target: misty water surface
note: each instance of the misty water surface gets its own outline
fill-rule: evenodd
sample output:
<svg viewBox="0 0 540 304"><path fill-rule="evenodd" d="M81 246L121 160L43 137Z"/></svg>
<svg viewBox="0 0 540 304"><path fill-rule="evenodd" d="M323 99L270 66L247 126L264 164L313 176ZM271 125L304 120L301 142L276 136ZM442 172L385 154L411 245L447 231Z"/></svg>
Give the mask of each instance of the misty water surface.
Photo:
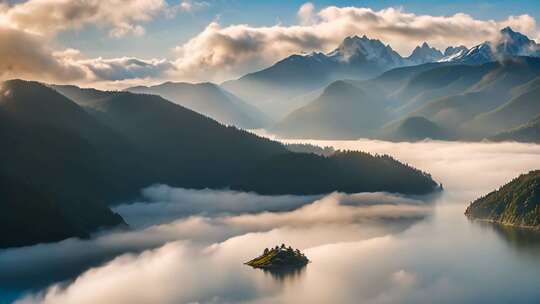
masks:
<svg viewBox="0 0 540 304"><path fill-rule="evenodd" d="M0 251L0 293L4 302L15 300L21 303L348 303L538 303L540 298L540 237L534 232L471 222L462 214L470 201L500 186L519 174L540 167L540 145L513 144L421 142L414 144L359 140L355 141L318 141L313 143L343 149L355 149L376 153L386 153L430 173L445 186L445 192L439 197L406 197L385 193L371 193L347 195L336 193L318 196L260 196L255 194L226 191L176 189L159 184L143 190L144 201L115 207L134 228L129 231L104 232L87 241L72 239L57 243ZM242 263L260 253L264 248L283 243L289 244L304 251L312 261L305 269L291 275L278 276L249 268Z"/></svg>

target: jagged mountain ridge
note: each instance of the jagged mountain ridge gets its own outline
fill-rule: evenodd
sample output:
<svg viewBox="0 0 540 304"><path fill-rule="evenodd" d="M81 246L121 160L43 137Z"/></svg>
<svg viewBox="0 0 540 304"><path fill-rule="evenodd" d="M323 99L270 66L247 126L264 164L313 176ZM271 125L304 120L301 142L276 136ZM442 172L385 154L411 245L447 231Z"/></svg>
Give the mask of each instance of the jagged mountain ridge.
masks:
<svg viewBox="0 0 540 304"><path fill-rule="evenodd" d="M449 62L471 64L483 64L492 61L502 60L510 57L523 56L527 56L536 57L540 56L540 44L537 43L521 33L516 32L509 27L506 27L500 30L499 37L493 41L487 41L477 45L469 49L463 49L456 53L445 55L446 56L439 61L444 62Z"/></svg>
<svg viewBox="0 0 540 304"><path fill-rule="evenodd" d="M237 79L224 82L223 87L247 101L252 103L279 121L289 113L306 105L308 101L303 96L309 96L325 87L334 81L346 79L355 80L364 80L376 77L385 72L393 69L429 63L480 65L495 61L502 61L518 56L525 56L536 57L540 56L540 47L537 43L526 36L507 27L501 30L497 39L491 42L485 42L469 48L462 46L450 46L442 52L426 43L416 47L409 56L404 57L394 51L390 45L385 45L379 40L366 37L353 36L345 38L336 49L328 53L294 54L265 69L245 75Z"/></svg>
<svg viewBox="0 0 540 304"><path fill-rule="evenodd" d="M290 111L305 105L299 97L307 94L340 79L369 79L393 68L429 62L442 57L442 53L425 43L418 47L407 59L401 56L388 45L383 44L380 40L367 38L365 35L348 37L334 50L326 54L318 52L307 54L294 54L265 69L245 75L238 79L224 82L222 86L236 95L254 104L261 109L274 117L281 118Z"/></svg>

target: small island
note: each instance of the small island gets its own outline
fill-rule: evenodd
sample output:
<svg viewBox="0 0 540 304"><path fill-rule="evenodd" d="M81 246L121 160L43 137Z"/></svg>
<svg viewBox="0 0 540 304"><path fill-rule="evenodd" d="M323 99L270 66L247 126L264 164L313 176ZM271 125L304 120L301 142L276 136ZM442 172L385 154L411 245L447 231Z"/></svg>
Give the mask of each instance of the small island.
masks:
<svg viewBox="0 0 540 304"><path fill-rule="evenodd" d="M245 263L245 264L255 268L272 271L278 271L303 268L310 262L306 256L297 249L293 249L291 246L287 247L283 244L270 249L266 248L263 253L263 254Z"/></svg>
<svg viewBox="0 0 540 304"><path fill-rule="evenodd" d="M479 220L524 228L540 229L540 170L536 170L520 176L500 188L473 202L466 210L465 215L471 219Z"/></svg>

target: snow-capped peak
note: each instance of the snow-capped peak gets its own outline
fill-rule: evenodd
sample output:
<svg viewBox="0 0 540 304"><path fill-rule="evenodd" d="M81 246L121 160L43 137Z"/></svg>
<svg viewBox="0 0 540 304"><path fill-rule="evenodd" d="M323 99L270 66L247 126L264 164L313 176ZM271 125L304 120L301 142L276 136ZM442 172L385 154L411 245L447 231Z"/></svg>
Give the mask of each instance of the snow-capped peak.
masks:
<svg viewBox="0 0 540 304"><path fill-rule="evenodd" d="M425 41L421 46L417 46L410 55L407 59L409 61L413 64L421 64L429 62L433 62L442 59L443 55L441 51L428 45Z"/></svg>
<svg viewBox="0 0 540 304"><path fill-rule="evenodd" d="M438 61L467 63L472 64L480 64L501 59L503 58L517 56L532 56L536 57L540 56L540 45L527 37L527 36L513 30L509 27L506 27L500 30L499 37L493 41L488 42L488 41L475 46L470 49L457 51L455 50L449 50L453 53L447 55L445 51L445 57Z"/></svg>
<svg viewBox="0 0 540 304"><path fill-rule="evenodd" d="M364 35L362 37L354 36L345 38L341 44L333 51L328 54L328 56L345 62L358 61L371 61L386 66L398 66L402 64L402 57L392 49L389 45L384 45L379 39L371 39Z"/></svg>

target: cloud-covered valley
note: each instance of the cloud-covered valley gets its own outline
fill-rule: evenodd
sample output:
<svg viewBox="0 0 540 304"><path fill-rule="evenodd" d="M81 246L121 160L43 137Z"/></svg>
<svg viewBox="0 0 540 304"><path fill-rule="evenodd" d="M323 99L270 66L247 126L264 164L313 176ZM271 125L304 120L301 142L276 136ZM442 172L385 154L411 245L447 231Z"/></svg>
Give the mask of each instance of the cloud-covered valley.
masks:
<svg viewBox="0 0 540 304"><path fill-rule="evenodd" d="M94 266L124 253L136 253L172 242L179 241L199 250L246 242L249 238L251 246L244 246L245 252L238 252L238 257L246 259L262 246L268 246L287 241L302 249L334 241L347 241L358 240L402 230L414 222L429 215L432 207L424 202L384 193L372 193L348 195L337 193L319 197L287 196L266 196L222 190L195 190L171 188L166 186L154 186L143 191L143 197L148 201L115 207L115 211L119 212L131 226L131 230L106 232L96 235L90 240L69 239L55 244L43 244L0 252L0 281L2 286L16 288L24 285L39 286L48 282L61 281L77 275L81 270Z"/></svg>
<svg viewBox="0 0 540 304"><path fill-rule="evenodd" d="M433 203L385 193L343 194L337 193L314 197L286 196L267 196L223 190L189 190L157 185L145 189L139 202L115 207L132 225L132 230L101 233L88 240L72 239L57 243L0 251L0 285L12 289L27 287L31 277L40 292L30 293L19 299L19 303L190 303L288 303L292 302L431 303L445 298L447 303L475 303L486 300L494 301L518 291L514 285L507 287L505 273L512 272L522 284L521 299L535 299L538 259L525 255L520 259L511 258L516 252L510 241L492 229L469 222L462 213L469 201L497 187L518 174L536 167L540 160L540 151L537 145L514 144L422 142L413 144L360 140L356 141L314 142L339 148L360 149L378 153L394 152L395 156L431 172L445 184L445 193ZM241 263L255 256L264 248L284 242L302 250L312 261L305 270L292 276L278 277L247 267ZM477 250L493 252L489 259L506 262L496 267Z"/></svg>

